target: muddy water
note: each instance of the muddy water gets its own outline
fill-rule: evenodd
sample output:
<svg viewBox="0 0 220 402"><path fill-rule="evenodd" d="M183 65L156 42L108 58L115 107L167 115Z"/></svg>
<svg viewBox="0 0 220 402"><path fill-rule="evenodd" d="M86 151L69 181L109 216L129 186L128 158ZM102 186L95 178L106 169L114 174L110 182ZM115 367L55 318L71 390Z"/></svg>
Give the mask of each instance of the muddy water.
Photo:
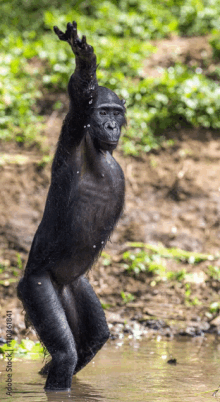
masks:
<svg viewBox="0 0 220 402"><path fill-rule="evenodd" d="M207 341L199 339L194 339L190 341L166 341L159 339L148 341L127 340L123 345L121 341L110 341L96 357L73 381L71 393L45 393L43 389L45 379L37 373L42 366L42 360L33 361L21 360L13 362L13 382L14 392L12 398L5 395L5 383L6 377L5 364L2 360L0 364L1 378L0 401L6 400L16 402L26 401L31 402L46 401L103 402L114 401L127 402L152 401L170 402L187 401L198 402L220 400L220 390L215 399L212 394L220 383L220 347L214 338ZM174 365L166 363L171 358L176 359L178 364Z"/></svg>

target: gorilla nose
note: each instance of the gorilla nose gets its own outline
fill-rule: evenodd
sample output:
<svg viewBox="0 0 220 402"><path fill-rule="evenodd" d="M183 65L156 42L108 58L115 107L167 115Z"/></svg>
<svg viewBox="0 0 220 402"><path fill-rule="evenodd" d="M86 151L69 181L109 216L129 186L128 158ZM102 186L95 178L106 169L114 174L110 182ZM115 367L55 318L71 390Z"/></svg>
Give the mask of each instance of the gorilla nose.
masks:
<svg viewBox="0 0 220 402"><path fill-rule="evenodd" d="M114 121L107 121L104 126L106 130L107 129L112 129L112 130L116 128L116 122Z"/></svg>

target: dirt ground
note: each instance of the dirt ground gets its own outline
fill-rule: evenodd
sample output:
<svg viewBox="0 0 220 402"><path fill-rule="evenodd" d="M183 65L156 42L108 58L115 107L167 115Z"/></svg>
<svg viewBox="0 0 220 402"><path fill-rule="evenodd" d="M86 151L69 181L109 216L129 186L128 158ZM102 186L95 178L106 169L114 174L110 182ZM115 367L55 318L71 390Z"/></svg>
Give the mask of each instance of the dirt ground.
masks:
<svg viewBox="0 0 220 402"><path fill-rule="evenodd" d="M219 301L220 287L219 281L209 277L207 271L210 261L192 265L172 260L167 261L170 270L179 271L184 268L194 275L190 285L193 298L199 301L194 305L186 301L186 287L184 282L172 281L160 281L155 284L150 276L143 273L136 277L126 271L120 263L122 253L128 248L127 242L161 243L166 247L176 247L186 250L206 253L218 256L220 239L220 133L207 130L187 129L166 133L166 136L175 140L175 144L136 158L124 157L120 149L114 154L124 170L126 181L126 202L124 212L105 250L112 258L111 264L104 267L102 257L89 273L90 280L102 303L107 306L106 315L113 337L120 337L122 333L138 336L151 336L157 333L171 337L178 334L191 336L202 335L208 332L220 333L220 318L217 312L210 314L210 304ZM35 146L27 151L19 146L8 144L1 144L0 163L0 183L1 191L0 214L0 265L18 267L20 258L24 268L33 236L41 219L50 180L50 163L45 164ZM203 56L211 57L208 41L203 38L173 39L160 42L158 54L153 56L146 64L146 74L154 74L158 66L166 67L178 60L203 67ZM3 271L0 275L0 292L1 302L0 337L5 338L5 310L13 310L14 336L20 338L28 336L32 339L36 337L32 329L26 330L24 324L24 315L20 301L16 297L16 284L19 278ZM64 107L60 112L50 112L54 97L48 97L45 104L40 105L46 116L46 126L45 133L51 157L54 152L62 121L67 109L67 96L62 94L58 97L63 101ZM133 294L135 299L125 303L121 296L121 291ZM214 266L220 266L220 259L216 259Z"/></svg>

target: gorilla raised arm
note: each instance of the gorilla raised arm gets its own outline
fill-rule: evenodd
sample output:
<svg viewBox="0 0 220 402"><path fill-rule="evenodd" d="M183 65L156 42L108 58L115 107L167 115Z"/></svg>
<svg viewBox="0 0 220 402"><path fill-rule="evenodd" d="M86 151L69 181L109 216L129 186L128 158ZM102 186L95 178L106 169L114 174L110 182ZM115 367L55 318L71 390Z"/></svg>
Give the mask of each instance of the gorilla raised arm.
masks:
<svg viewBox="0 0 220 402"><path fill-rule="evenodd" d="M80 39L77 34L77 24L68 23L65 34L56 27L53 28L60 40L66 41L70 44L76 59L75 71L69 82L68 89L70 100L69 111L63 123L52 167L51 183L42 220L34 237L24 275L18 285L18 296L22 301L26 311L41 340L52 356L52 360L48 367L48 375L45 388L52 390L68 390L71 386L72 377L88 363L109 338L109 332L102 307L90 284L84 276L105 245L122 211L124 200L124 176L120 167L113 157L112 152L116 148L121 132L121 127L126 123L124 102L111 90L99 86L96 77L96 57L91 46L87 44L85 35Z"/></svg>

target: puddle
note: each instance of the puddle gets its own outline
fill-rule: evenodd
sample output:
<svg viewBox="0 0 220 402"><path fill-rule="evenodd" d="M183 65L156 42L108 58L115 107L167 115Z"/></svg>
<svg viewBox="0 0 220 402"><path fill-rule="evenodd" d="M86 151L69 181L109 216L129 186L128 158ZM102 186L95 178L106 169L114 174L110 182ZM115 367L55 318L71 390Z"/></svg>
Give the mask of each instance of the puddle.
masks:
<svg viewBox="0 0 220 402"><path fill-rule="evenodd" d="M172 402L185 401L199 402L220 400L220 390L215 399L212 394L218 387L220 383L220 345L212 338L209 342L205 341L201 344L201 339L176 341L154 340L148 341L127 341L123 344L111 341L103 348L92 362L73 379L71 393L59 393L51 392L46 394L43 389L45 379L37 373L42 366L42 360L32 361L23 360L13 362L13 387L14 391L12 397L7 396L5 386L7 377L5 368L7 364L0 360L1 381L0 388L0 400L18 402L26 400L31 402L46 401L102 402L114 401L127 402L151 401ZM177 365L166 363L170 358L177 359Z"/></svg>

